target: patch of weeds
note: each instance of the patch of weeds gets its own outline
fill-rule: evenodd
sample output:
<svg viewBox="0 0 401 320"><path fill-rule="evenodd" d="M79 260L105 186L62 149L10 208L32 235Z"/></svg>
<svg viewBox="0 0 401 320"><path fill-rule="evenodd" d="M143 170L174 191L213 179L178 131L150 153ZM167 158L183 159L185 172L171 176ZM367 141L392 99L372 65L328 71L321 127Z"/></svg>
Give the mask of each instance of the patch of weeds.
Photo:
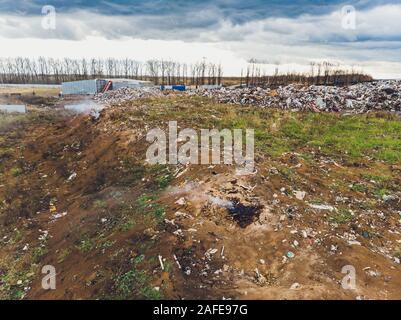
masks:
<svg viewBox="0 0 401 320"><path fill-rule="evenodd" d="M352 184L350 188L352 191L357 192L364 193L368 191L368 187L366 185L358 183L354 184Z"/></svg>
<svg viewBox="0 0 401 320"><path fill-rule="evenodd" d="M23 171L21 170L23 169L16 167L14 167L10 169L10 172L12 176L17 177L21 175Z"/></svg>
<svg viewBox="0 0 401 320"><path fill-rule="evenodd" d="M397 249L393 252L393 256L399 259L401 259L401 251L399 248Z"/></svg>
<svg viewBox="0 0 401 320"><path fill-rule="evenodd" d="M97 245L97 248L101 249L103 252L108 249L112 247L116 242L115 240L108 240L104 241Z"/></svg>
<svg viewBox="0 0 401 320"><path fill-rule="evenodd" d="M142 270L137 266L144 261L144 255L141 255L135 258L133 268L129 271L114 278L115 299L124 300L131 298L156 300L161 299L161 293L157 290L151 287L149 283L150 283L151 279L144 270Z"/></svg>
<svg viewBox="0 0 401 320"><path fill-rule="evenodd" d="M163 220L165 215L165 211L164 207L160 206L161 205L156 204L153 209L153 214L157 220L158 221Z"/></svg>
<svg viewBox="0 0 401 320"><path fill-rule="evenodd" d="M131 185L139 181L145 176L146 172L146 171L145 167L136 163L131 159L127 158L122 161L122 169L124 174L120 182L124 185Z"/></svg>
<svg viewBox="0 0 401 320"><path fill-rule="evenodd" d="M15 244L21 241L23 237L23 236L22 232L19 229L15 229L15 234L13 234L13 236L10 243Z"/></svg>
<svg viewBox="0 0 401 320"><path fill-rule="evenodd" d="M138 209L144 214L155 218L157 222L161 222L164 218L165 214L165 208L159 204L155 202L154 203L154 198L145 194L140 196L137 200L136 204Z"/></svg>
<svg viewBox="0 0 401 320"><path fill-rule="evenodd" d="M278 168L278 170L283 177L288 180L293 181L296 175L295 170L290 168L282 167Z"/></svg>
<svg viewBox="0 0 401 320"><path fill-rule="evenodd" d="M339 212L335 215L330 216L330 221L340 224L343 224L352 221L354 217L353 216L350 210L344 209L339 209Z"/></svg>
<svg viewBox="0 0 401 320"><path fill-rule="evenodd" d="M365 180L370 181L375 181L377 183L382 184L392 179L388 176L382 176L367 174L363 174L362 176Z"/></svg>
<svg viewBox="0 0 401 320"><path fill-rule="evenodd" d="M107 203L106 201L102 199L98 199L93 202L93 207L99 209L103 209L107 208Z"/></svg>
<svg viewBox="0 0 401 320"><path fill-rule="evenodd" d="M164 271L170 273L172 270L173 272L173 265L170 261L166 261L164 264Z"/></svg>
<svg viewBox="0 0 401 320"><path fill-rule="evenodd" d="M374 192L375 196L380 199L382 199L384 195L386 195L390 193L390 191L384 188L376 188Z"/></svg>
<svg viewBox="0 0 401 320"><path fill-rule="evenodd" d="M188 247L183 250L184 251L184 255L190 255L194 252L194 248L191 246Z"/></svg>
<svg viewBox="0 0 401 320"><path fill-rule="evenodd" d="M26 286L29 281L26 273L18 273L8 272L0 277L0 296L6 299L15 300L19 300L23 299L25 295L24 286Z"/></svg>
<svg viewBox="0 0 401 320"><path fill-rule="evenodd" d="M137 205L138 209L145 210L151 203L154 199L154 198L145 194L143 194L138 198L136 202L136 207Z"/></svg>
<svg viewBox="0 0 401 320"><path fill-rule="evenodd" d="M81 240L77 246L76 246L78 250L84 253L86 253L92 250L94 246L94 244L90 238L89 237L85 237L85 238Z"/></svg>
<svg viewBox="0 0 401 320"><path fill-rule="evenodd" d="M120 230L124 232L128 231L134 227L135 225L135 220L132 218L129 219L125 222L121 224L120 229Z"/></svg>
<svg viewBox="0 0 401 320"><path fill-rule="evenodd" d="M365 200L367 201L358 203L358 207L363 210L373 210L375 206L375 203L374 202L370 200Z"/></svg>
<svg viewBox="0 0 401 320"><path fill-rule="evenodd" d="M70 255L71 251L70 249L66 248L67 249L63 249L59 254L57 260L58 263L61 263Z"/></svg>
<svg viewBox="0 0 401 320"><path fill-rule="evenodd" d="M158 188L163 189L165 189L170 183L172 178L171 175L163 175L165 176L160 176L156 178L156 180L158 184Z"/></svg>
<svg viewBox="0 0 401 320"><path fill-rule="evenodd" d="M27 270L25 267L24 271L17 271L15 268L15 264L11 268L6 271L2 268L0 268L0 300L19 300L24 298L26 294L24 288L29 287L32 281L33 277L37 274L38 270L36 265L31 265L31 268Z"/></svg>
<svg viewBox="0 0 401 320"><path fill-rule="evenodd" d="M46 246L45 245L41 245L39 246L34 248L32 252L32 258L34 263L39 263L44 256L48 253L48 250Z"/></svg>
<svg viewBox="0 0 401 320"><path fill-rule="evenodd" d="M325 203L325 201L321 198L316 198L312 200L311 199L311 204L318 205L326 204Z"/></svg>
<svg viewBox="0 0 401 320"><path fill-rule="evenodd" d="M165 189L170 183L172 179L172 175L171 175L169 167L165 165L153 165L147 169L147 173L151 176L152 176L154 181L154 185L152 186L155 191L159 191Z"/></svg>
<svg viewBox="0 0 401 320"><path fill-rule="evenodd" d="M140 289L140 293L145 299L152 300L158 300L162 299L162 296L160 292L154 288L148 286L144 286L146 287Z"/></svg>

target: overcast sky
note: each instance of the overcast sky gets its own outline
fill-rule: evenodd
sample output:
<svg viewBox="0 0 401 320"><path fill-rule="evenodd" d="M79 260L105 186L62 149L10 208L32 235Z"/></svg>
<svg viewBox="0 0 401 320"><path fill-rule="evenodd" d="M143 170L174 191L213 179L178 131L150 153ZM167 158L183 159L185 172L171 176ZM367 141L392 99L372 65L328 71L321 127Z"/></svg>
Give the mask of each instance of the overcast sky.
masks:
<svg viewBox="0 0 401 320"><path fill-rule="evenodd" d="M21 56L82 57L128 57L143 61L152 58L161 58L189 62L195 62L204 58L222 64L226 75L238 75L249 59L256 59L264 63L263 68L271 73L278 64L280 71L308 70L310 61L326 60L360 68L378 78L401 78L401 1L379 0L322 1L298 0L223 0L203 1L199 0L87 1L50 1L0 0L0 56L7 57ZM41 8L46 5L54 6L56 11L55 28L44 15ZM352 6L346 11L343 6Z"/></svg>

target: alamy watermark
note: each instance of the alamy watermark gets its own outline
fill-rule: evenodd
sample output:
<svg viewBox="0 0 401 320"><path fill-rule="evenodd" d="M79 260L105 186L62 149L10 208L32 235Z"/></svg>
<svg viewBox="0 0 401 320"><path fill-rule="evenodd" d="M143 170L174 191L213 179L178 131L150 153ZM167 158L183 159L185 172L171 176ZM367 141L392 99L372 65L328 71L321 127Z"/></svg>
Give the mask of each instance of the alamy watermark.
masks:
<svg viewBox="0 0 401 320"><path fill-rule="evenodd" d="M56 269L54 266L50 265L44 265L42 269L42 274L46 274L45 275L42 279L42 288L45 290L55 290L56 288Z"/></svg>
<svg viewBox="0 0 401 320"><path fill-rule="evenodd" d="M152 143L147 150L146 155L146 161L150 164L218 164L236 165L242 168L245 175L254 172L254 129L246 129L245 136L245 155L243 152L243 129L237 129L232 130L226 129L219 130L215 129L200 129L200 136L195 129L186 128L178 132L177 121L169 121L167 135L161 128L156 128L149 131L146 138L147 142ZM221 140L224 140L223 151L223 155L221 158Z"/></svg>
<svg viewBox="0 0 401 320"><path fill-rule="evenodd" d="M346 265L342 268L341 273L346 274L343 278L341 282L342 288L345 290L355 290L356 288L356 271L354 266L350 265Z"/></svg>
<svg viewBox="0 0 401 320"><path fill-rule="evenodd" d="M48 30L55 30L56 28L56 10L54 6L50 5L45 5L44 7L43 5L41 12L43 16L41 21L41 25L43 29Z"/></svg>
<svg viewBox="0 0 401 320"><path fill-rule="evenodd" d="M342 7L341 14L342 18L341 23L342 28L346 30L355 30L356 28L356 8L351 5L347 5Z"/></svg>

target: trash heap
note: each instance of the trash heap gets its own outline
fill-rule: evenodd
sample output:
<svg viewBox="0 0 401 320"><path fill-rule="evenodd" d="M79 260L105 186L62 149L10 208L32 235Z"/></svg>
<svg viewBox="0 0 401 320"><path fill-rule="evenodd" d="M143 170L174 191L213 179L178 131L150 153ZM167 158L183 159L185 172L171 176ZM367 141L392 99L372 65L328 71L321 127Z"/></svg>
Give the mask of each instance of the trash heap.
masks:
<svg viewBox="0 0 401 320"><path fill-rule="evenodd" d="M373 110L401 111L401 81L378 81L370 83L362 83L346 87L326 86L318 86L314 85L310 86L290 85L276 89L250 88L223 88L211 90L197 90L187 93L191 95L199 95L215 99L221 103L230 103L244 105L251 105L261 107L274 107L282 109L301 110L308 110L317 112L324 111L334 112L343 111L355 113L361 113Z"/></svg>
<svg viewBox="0 0 401 320"><path fill-rule="evenodd" d="M99 93L94 96L94 100L100 103L107 104L117 104L126 101L134 100L142 98L157 97L166 95L159 88L153 87L148 87L132 88L125 87L115 90L107 91L103 93Z"/></svg>
<svg viewBox="0 0 401 320"><path fill-rule="evenodd" d="M387 81L378 81L367 83L361 83L345 87L316 85L309 86L305 86L293 84L275 89L234 87L223 87L215 89L203 89L189 90L181 93L173 93L192 96L200 96L212 98L221 103L226 103L255 106L259 107L287 109L296 111L333 112L364 113L372 110L395 111L401 111L401 81L395 80L389 80ZM162 91L157 87L143 87L141 88L123 88L98 94L93 98L97 101L106 104L117 104L125 101L134 100L141 98L158 97L173 94L172 91Z"/></svg>

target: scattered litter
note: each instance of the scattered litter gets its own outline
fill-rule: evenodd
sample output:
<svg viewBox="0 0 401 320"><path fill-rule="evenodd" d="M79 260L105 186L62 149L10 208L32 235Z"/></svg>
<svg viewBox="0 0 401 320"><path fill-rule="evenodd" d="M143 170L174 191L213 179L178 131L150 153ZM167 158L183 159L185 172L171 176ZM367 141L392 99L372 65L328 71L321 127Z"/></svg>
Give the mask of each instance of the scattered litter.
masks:
<svg viewBox="0 0 401 320"><path fill-rule="evenodd" d="M51 220L56 220L67 215L67 212L64 212L62 213L53 214L51 217Z"/></svg>
<svg viewBox="0 0 401 320"><path fill-rule="evenodd" d="M257 284L261 285L265 285L267 283L267 279L259 272L258 268L255 268L255 280Z"/></svg>
<svg viewBox="0 0 401 320"><path fill-rule="evenodd" d="M115 90L107 91L103 93L99 93L94 96L94 100L101 103L108 104L117 104L126 101L134 100L142 98L159 97L164 96L169 94L169 92L163 92L158 88L150 87L132 88L125 87Z"/></svg>
<svg viewBox="0 0 401 320"><path fill-rule="evenodd" d="M76 174L75 172L71 174L67 180L69 182L73 180L77 177L77 172Z"/></svg>
<svg viewBox="0 0 401 320"><path fill-rule="evenodd" d="M181 205L185 205L186 203L186 201L184 197L182 197L176 201L175 204Z"/></svg>
<svg viewBox="0 0 401 320"><path fill-rule="evenodd" d="M328 205L321 205L313 204L309 204L310 207L314 209L321 210L329 210L331 212L335 210L336 209L332 206Z"/></svg>
<svg viewBox="0 0 401 320"><path fill-rule="evenodd" d="M211 260L212 255L214 255L218 250L219 249L215 249L211 248L207 250L205 254L205 257L209 260Z"/></svg>
<svg viewBox="0 0 401 320"><path fill-rule="evenodd" d="M173 254L173 257L179 269L181 269L181 266L175 254Z"/></svg>
<svg viewBox="0 0 401 320"><path fill-rule="evenodd" d="M302 191L294 191L294 193L295 197L299 200L303 200L306 195L306 192Z"/></svg>
<svg viewBox="0 0 401 320"><path fill-rule="evenodd" d="M287 257L290 258L294 258L295 256L295 255L292 251L288 251L287 253Z"/></svg>
<svg viewBox="0 0 401 320"><path fill-rule="evenodd" d="M160 264L162 270L164 271L164 267L163 260L161 255L158 255L158 257Z"/></svg>
<svg viewBox="0 0 401 320"><path fill-rule="evenodd" d="M384 202L392 201L397 199L395 196L391 195L383 195L382 199L383 199Z"/></svg>

